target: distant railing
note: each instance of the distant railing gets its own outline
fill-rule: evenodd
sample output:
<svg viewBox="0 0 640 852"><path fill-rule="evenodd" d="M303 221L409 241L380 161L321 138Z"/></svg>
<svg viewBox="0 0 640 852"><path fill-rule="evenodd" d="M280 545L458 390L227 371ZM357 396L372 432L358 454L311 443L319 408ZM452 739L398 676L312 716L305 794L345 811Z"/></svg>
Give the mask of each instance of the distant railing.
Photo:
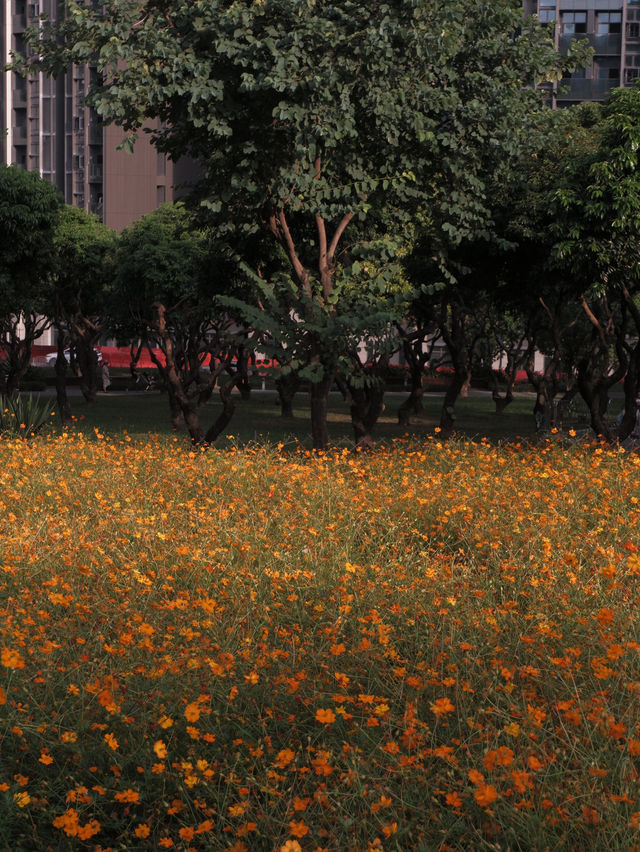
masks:
<svg viewBox="0 0 640 852"><path fill-rule="evenodd" d="M607 79L577 79L573 78L569 81L563 80L561 86L562 90L557 97L560 102L564 100L604 100L613 89L621 87L620 81Z"/></svg>

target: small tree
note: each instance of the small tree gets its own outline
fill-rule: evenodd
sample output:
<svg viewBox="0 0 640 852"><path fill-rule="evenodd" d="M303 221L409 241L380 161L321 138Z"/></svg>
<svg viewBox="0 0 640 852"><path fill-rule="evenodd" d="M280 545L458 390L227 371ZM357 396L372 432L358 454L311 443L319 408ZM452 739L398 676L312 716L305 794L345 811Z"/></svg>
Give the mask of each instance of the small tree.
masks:
<svg viewBox="0 0 640 852"><path fill-rule="evenodd" d="M27 172L13 166L0 166L0 355L5 391L10 397L17 394L20 380L30 364L33 344L43 333L50 323L46 313L47 298L54 257L54 230L58 217L61 200L55 187L34 172Z"/></svg>
<svg viewBox="0 0 640 852"><path fill-rule="evenodd" d="M116 287L112 295L113 312L143 340L167 388L174 427L186 426L194 444L211 444L230 422L234 407L230 392L242 378L242 372L232 365L244 341L243 330L215 302L215 294L228 289L233 267L220 257L209 233L197 229L192 218L181 204L164 205L124 230L120 237L117 259ZM214 424L206 432L200 424L199 407L210 398L216 383L227 375L220 391L224 409Z"/></svg>
<svg viewBox="0 0 640 852"><path fill-rule="evenodd" d="M60 345L56 364L58 403L62 418L69 415L69 408L64 389L64 379L67 364L62 352L64 340L70 346L79 371L82 392L87 402L94 402L97 394L97 361L95 346L106 327L107 319L106 293L113 274L113 264L117 235L101 223L97 218L75 207L65 206L62 210L56 229L54 242L55 258L53 281L49 311L58 332Z"/></svg>
<svg viewBox="0 0 640 852"><path fill-rule="evenodd" d="M584 283L580 301L591 326L592 343L582 362L580 373L580 391L590 408L593 429L607 439L625 439L635 426L637 408L636 401L640 388L640 247L638 241L640 225L640 85L632 89L616 89L602 109L602 119L596 130L597 147L592 156L568 165L565 183L556 195L560 207L555 226L558 260L571 265ZM625 413L617 435L604 418L609 387L624 376Z"/></svg>

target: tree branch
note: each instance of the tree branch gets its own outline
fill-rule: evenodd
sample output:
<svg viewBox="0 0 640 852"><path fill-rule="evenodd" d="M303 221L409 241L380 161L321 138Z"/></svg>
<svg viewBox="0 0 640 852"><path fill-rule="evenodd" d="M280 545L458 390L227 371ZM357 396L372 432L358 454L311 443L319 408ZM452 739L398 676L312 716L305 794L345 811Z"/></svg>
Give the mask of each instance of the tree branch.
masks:
<svg viewBox="0 0 640 852"><path fill-rule="evenodd" d="M336 251L338 243L344 231L353 218L355 214L353 211L344 216L337 228L332 239L328 249L328 261L331 266L333 266Z"/></svg>
<svg viewBox="0 0 640 852"><path fill-rule="evenodd" d="M281 242L286 249L298 280L307 296L311 298L312 292L308 272L299 259L292 236L289 229L284 210L280 209L278 212L278 222Z"/></svg>

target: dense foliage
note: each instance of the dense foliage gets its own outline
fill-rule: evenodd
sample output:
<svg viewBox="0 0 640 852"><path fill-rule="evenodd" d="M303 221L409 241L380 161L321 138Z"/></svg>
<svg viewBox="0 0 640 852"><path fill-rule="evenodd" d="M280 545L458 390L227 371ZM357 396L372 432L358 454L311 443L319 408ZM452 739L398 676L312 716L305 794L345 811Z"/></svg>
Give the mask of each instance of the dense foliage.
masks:
<svg viewBox="0 0 640 852"><path fill-rule="evenodd" d="M35 172L27 172L14 166L0 165L0 383L10 397L17 393L19 382L29 366L33 342L42 335L49 321L46 311L49 275L54 259L54 231L61 202L57 189Z"/></svg>
<svg viewBox="0 0 640 852"><path fill-rule="evenodd" d="M572 61L560 58L548 33L533 17L523 23L520 3L510 0L479 4L473 0L362 3L351 0L336 6L319 0L246 2L149 3L142 14L138 3L118 0L99 7L73 4L59 29L33 31L30 67L59 72L70 63L96 63L101 78L88 99L105 121L118 123L134 136L150 118L154 144L174 157L189 153L203 168L202 200L221 233L225 232L246 264L256 260L237 243L248 234L262 228L282 248L282 271L262 283L288 297L287 313L299 322L300 372L312 380L312 426L316 448L327 446L326 399L339 365L334 340L350 330L352 346L363 326L378 331L402 317L386 304L386 314L364 297L355 313L344 293L355 287L363 294L385 293L393 274L393 240L385 239L418 209L427 210L436 255L444 258L448 245L474 233L491 231L487 198L496 164L515 155L529 136L531 117L542 105L540 93L522 84L559 76Z"/></svg>

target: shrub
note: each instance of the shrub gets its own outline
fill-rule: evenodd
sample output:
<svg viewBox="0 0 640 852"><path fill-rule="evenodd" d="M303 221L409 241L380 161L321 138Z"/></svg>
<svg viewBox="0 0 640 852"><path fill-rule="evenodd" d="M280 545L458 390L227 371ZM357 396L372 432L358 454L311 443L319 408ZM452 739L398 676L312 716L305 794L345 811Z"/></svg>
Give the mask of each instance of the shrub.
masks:
<svg viewBox="0 0 640 852"><path fill-rule="evenodd" d="M42 430L44 426L50 423L53 414L50 401L37 399L30 395L26 397L20 395L14 398L0 396L0 435L7 435L29 438L34 436Z"/></svg>

